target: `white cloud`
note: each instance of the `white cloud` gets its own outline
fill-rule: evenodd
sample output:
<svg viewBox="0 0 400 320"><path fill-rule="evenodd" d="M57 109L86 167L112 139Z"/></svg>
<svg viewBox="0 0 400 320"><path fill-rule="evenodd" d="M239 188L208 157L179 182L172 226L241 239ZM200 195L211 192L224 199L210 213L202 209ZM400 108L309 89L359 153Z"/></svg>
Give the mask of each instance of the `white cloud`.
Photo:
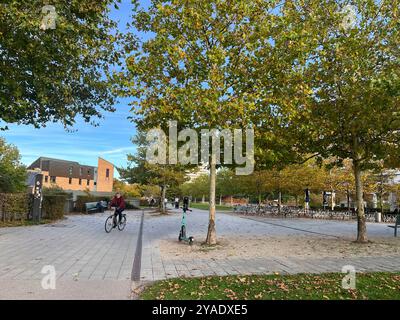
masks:
<svg viewBox="0 0 400 320"><path fill-rule="evenodd" d="M104 155L113 154L119 154L124 153L128 151L134 151L135 149L135 147L124 147L122 148L118 148L106 151L99 152L99 153Z"/></svg>

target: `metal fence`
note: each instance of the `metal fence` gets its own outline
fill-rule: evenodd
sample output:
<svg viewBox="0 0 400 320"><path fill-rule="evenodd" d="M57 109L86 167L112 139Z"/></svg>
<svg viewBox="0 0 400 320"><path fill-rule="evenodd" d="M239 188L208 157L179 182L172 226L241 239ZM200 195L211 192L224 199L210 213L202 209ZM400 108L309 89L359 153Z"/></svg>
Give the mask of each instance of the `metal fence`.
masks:
<svg viewBox="0 0 400 320"><path fill-rule="evenodd" d="M357 218L356 212L352 211L335 211L320 209L311 209L307 210L299 207L281 206L280 210L278 206L263 205L249 204L247 205L238 205L234 206L233 211L242 215L275 217L290 218L305 218L318 219L341 220L352 220ZM392 213L388 213L381 215L382 222L386 222L391 223L396 221L396 214ZM375 222L375 213L368 212L365 214L367 222Z"/></svg>

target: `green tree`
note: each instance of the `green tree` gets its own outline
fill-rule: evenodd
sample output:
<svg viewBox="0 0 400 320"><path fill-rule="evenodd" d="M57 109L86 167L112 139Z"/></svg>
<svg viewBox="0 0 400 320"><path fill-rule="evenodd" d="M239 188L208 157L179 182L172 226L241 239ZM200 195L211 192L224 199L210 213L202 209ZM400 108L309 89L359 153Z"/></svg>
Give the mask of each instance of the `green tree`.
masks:
<svg viewBox="0 0 400 320"><path fill-rule="evenodd" d="M204 199L205 195L206 195L208 190L209 190L209 176L206 174L201 174L191 181L184 183L181 187L182 194L185 196L191 196L193 201L197 201L197 199Z"/></svg>
<svg viewBox="0 0 400 320"><path fill-rule="evenodd" d="M228 186L231 194L243 197L248 197L252 199L257 199L259 206L262 202L263 198L265 198L266 194L270 194L274 192L270 188L269 184L270 180L269 171L265 170L261 170L257 169L252 174L245 176L233 176Z"/></svg>
<svg viewBox="0 0 400 320"><path fill-rule="evenodd" d="M216 182L216 193L219 197L219 203L221 206L222 202L222 197L225 196L230 195L234 195L236 190L235 189L233 181L234 181L235 175L234 171L231 170L226 168L224 168L218 171L217 173Z"/></svg>
<svg viewBox="0 0 400 320"><path fill-rule="evenodd" d="M245 94L237 75L249 67L247 63L252 50L251 44L257 42L257 36L253 35L258 25L264 24L271 4L260 0L227 1L223 0L213 1L209 0L201 1L194 0L180 1L152 0L149 8L137 10L133 15L135 31L145 35L138 44L138 49L130 52L130 56L127 60L127 69L118 80L126 88L126 95L135 98L134 103L137 123L140 129L166 127L168 120L176 120L182 128L203 129L245 128L250 122L247 114L255 107ZM214 157L210 157L209 224L206 240L206 244L217 244L215 221L216 163Z"/></svg>
<svg viewBox="0 0 400 320"><path fill-rule="evenodd" d="M146 134L143 132L139 132L131 141L137 146L137 150L136 154L128 154L128 164L127 168L118 168L121 178L131 184L137 183L142 185L147 184L151 184L159 186L161 190L161 199L160 204L162 213L166 213L166 208L164 200L166 197L167 188L177 186L185 181L185 172L183 167L178 165L157 165L149 163L146 158L146 151L149 143L146 140Z"/></svg>
<svg viewBox="0 0 400 320"><path fill-rule="evenodd" d="M296 201L296 204L298 204L298 199L305 196L305 189L308 188L312 192L318 193L324 189L324 180L327 175L327 171L322 167L321 167L312 160L307 161L307 162L299 164L293 164L286 167L282 170L281 175L281 188L286 192L295 197Z"/></svg>
<svg viewBox="0 0 400 320"><path fill-rule="evenodd" d="M6 193L21 192L26 188L26 168L21 164L20 159L20 155L18 149L14 146L6 143L6 141L2 138L0 138L0 192Z"/></svg>
<svg viewBox="0 0 400 320"><path fill-rule="evenodd" d="M129 184L117 179L114 179L113 187L113 191L122 193L127 197L137 198L141 196L141 192L140 185L136 183L137 184Z"/></svg>
<svg viewBox="0 0 400 320"><path fill-rule="evenodd" d="M271 102L263 110L277 114L278 124L285 141L292 141L291 149L309 153L320 158L334 158L340 167L344 159L351 159L352 163L357 204L357 242L367 242L366 223L363 202L363 188L362 173L372 167L377 160L399 157L400 120L399 105L400 88L399 29L399 1L353 1L356 8L355 25L347 25L348 17L343 12L343 8L349 1L326 1L322 6L320 1L284 1L281 11L281 37L274 42L274 56L261 52L262 56L252 78L264 83L269 80L263 71L268 60L281 57L280 69L273 70L276 77L281 79L280 87L273 88L272 92L265 90L260 93Z"/></svg>
<svg viewBox="0 0 400 320"><path fill-rule="evenodd" d="M147 185L141 185L141 194L143 197L150 198L161 198L160 190L159 186L146 184Z"/></svg>
<svg viewBox="0 0 400 320"><path fill-rule="evenodd" d="M120 56L117 43L120 37L108 15L112 4L117 4L119 0L100 1L94 0L53 1L56 15L55 29L42 30L41 25L43 20L50 12L42 12L43 6L53 2L30 0L21 1L15 0L4 0L0 5L0 120L9 123L32 124L37 127L45 125L47 121L61 122L66 126L72 125L77 115L81 115L84 120L88 122L94 117L101 117L101 110L111 111L114 101L114 97L108 77L112 66L118 63Z"/></svg>
<svg viewBox="0 0 400 320"><path fill-rule="evenodd" d="M366 242L367 238L364 208L362 173L373 166L377 160L384 159L390 155L400 157L399 143L400 133L398 129L400 122L399 104L400 98L400 53L398 49L400 45L399 22L399 1L385 1L380 3L373 1L356 1L358 22L355 28L342 30L340 26L343 16L333 14L341 9L336 2L330 3L327 9L332 13L332 17L320 24L320 30L316 35L320 45L314 52L316 56L306 67L306 82L313 92L309 99L307 111L303 114L302 121L309 121L313 142L309 144L309 148L325 158L333 156L338 157L338 163L347 158L352 160L355 182L358 221L357 242Z"/></svg>

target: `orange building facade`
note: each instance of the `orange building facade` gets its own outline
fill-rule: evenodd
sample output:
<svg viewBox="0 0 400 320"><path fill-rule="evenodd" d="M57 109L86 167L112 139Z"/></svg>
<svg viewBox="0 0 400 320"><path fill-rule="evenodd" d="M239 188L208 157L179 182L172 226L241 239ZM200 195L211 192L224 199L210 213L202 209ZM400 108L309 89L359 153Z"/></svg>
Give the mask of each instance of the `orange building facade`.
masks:
<svg viewBox="0 0 400 320"><path fill-rule="evenodd" d="M27 168L30 170L40 171L43 175L43 187L49 187L56 186L66 190L83 191L113 192L114 165L113 164L101 158L98 158L98 167L82 165L77 162L43 157L40 157Z"/></svg>

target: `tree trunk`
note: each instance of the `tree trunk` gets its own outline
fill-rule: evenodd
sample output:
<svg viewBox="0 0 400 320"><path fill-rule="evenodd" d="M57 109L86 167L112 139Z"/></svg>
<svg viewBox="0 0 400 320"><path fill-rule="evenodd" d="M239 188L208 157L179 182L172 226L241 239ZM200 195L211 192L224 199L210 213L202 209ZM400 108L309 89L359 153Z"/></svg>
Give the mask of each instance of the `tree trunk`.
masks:
<svg viewBox="0 0 400 320"><path fill-rule="evenodd" d="M381 218L382 219L384 214L383 199L383 195L384 194L380 193L380 216L379 218L379 213L377 213L375 218L375 222L381 222Z"/></svg>
<svg viewBox="0 0 400 320"><path fill-rule="evenodd" d="M347 206L348 212L352 211L350 209L350 192L347 188L347 193L346 191L347 197Z"/></svg>
<svg viewBox="0 0 400 320"><path fill-rule="evenodd" d="M333 189L331 191L331 210L334 211L335 207L335 193Z"/></svg>
<svg viewBox="0 0 400 320"><path fill-rule="evenodd" d="M279 191L278 196L278 211L279 215L281 213L281 209L282 201L281 202L282 197L280 196L282 196L281 191Z"/></svg>
<svg viewBox="0 0 400 320"><path fill-rule="evenodd" d="M2 217L2 221L5 222L6 218L5 220L5 211L3 203L0 203L0 212Z"/></svg>
<svg viewBox="0 0 400 320"><path fill-rule="evenodd" d="M205 201L205 197L206 196L202 195L202 203L206 202Z"/></svg>
<svg viewBox="0 0 400 320"><path fill-rule="evenodd" d="M220 195L219 198L219 205L222 205L222 195Z"/></svg>
<svg viewBox="0 0 400 320"><path fill-rule="evenodd" d="M363 187L362 178L361 179L362 172L358 162L353 160L353 165L355 181L356 192L357 214L357 242L367 242L366 223L366 219L364 211Z"/></svg>
<svg viewBox="0 0 400 320"><path fill-rule="evenodd" d="M216 187L216 155L212 152L210 164L210 176L209 211L209 223L207 237L205 242L209 245L214 245L217 243L215 223L215 209Z"/></svg>
<svg viewBox="0 0 400 320"><path fill-rule="evenodd" d="M167 187L165 185L163 186L162 187L162 194L161 199L162 197L161 202L162 200L161 207L161 212L164 214L166 214L166 205L165 201L166 191Z"/></svg>

